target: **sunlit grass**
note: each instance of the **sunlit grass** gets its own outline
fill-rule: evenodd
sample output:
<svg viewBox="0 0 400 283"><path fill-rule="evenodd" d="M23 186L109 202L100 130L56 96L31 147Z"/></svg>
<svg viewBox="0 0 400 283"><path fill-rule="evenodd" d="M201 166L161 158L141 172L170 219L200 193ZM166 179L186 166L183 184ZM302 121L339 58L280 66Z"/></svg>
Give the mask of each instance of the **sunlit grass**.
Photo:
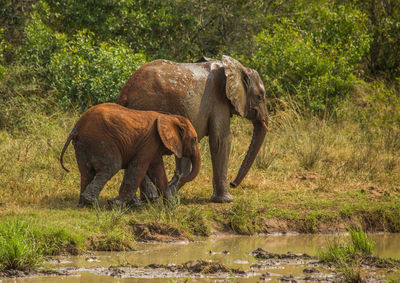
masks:
<svg viewBox="0 0 400 283"><path fill-rule="evenodd" d="M371 255L375 246L375 242L368 237L361 227L353 229L348 226L349 239L345 241L334 240L333 242L329 242L327 248L320 250L319 255L320 259L324 262L335 267L340 272L341 272L346 282L361 282L361 261L366 257Z"/></svg>
<svg viewBox="0 0 400 283"><path fill-rule="evenodd" d="M134 248L135 237L132 233L132 225L136 223L162 223L179 230L189 238L208 235L221 230L244 234L270 231L271 227L266 228L265 222L272 218L287 222L286 230L314 233L343 230L343 224L361 223L368 231L400 232L400 188L398 182L400 178L400 155L397 138L399 126L384 127L385 123L369 113L370 122L360 122L354 113L356 105L344 106L342 111L347 114L329 119L300 114L297 108L283 103L270 117L270 126L262 149L253 167L239 187L229 190L234 197L234 203L216 204L209 202L212 192L212 167L207 136L201 141L202 167L198 177L179 190L179 204L166 207L161 200L133 210L107 209L106 200L117 195L122 176L121 171L109 181L100 195L100 204L99 208L77 209L80 175L76 164L73 147L69 146L64 159L65 166L72 171L67 174L59 165L59 155L62 147L79 114L74 111L53 110L49 112L32 107L27 102L23 117L19 118L24 125L12 132L4 130L0 131L0 222L4 223L7 216L28 217L34 222L46 221L46 227L66 227L57 238L64 240L55 244L61 248L55 252L91 249L100 250L128 250ZM234 178L246 153L252 134L252 124L245 119L233 117L231 127L232 139L228 175L228 181ZM164 157L168 176L172 177L175 166L173 156ZM65 231L71 232L74 237L62 235ZM356 111L368 111L363 108Z"/></svg>

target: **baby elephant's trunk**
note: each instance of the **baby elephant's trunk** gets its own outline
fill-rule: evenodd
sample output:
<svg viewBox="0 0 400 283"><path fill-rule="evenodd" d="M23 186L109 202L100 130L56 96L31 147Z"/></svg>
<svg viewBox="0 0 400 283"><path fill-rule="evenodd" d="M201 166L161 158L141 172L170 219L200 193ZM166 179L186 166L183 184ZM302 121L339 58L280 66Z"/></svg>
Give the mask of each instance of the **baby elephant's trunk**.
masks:
<svg viewBox="0 0 400 283"><path fill-rule="evenodd" d="M201 161L200 152L197 144L195 150L195 151L191 158L192 169L190 173L186 176L181 178L180 182L183 184L191 181L197 176L200 170L201 165Z"/></svg>

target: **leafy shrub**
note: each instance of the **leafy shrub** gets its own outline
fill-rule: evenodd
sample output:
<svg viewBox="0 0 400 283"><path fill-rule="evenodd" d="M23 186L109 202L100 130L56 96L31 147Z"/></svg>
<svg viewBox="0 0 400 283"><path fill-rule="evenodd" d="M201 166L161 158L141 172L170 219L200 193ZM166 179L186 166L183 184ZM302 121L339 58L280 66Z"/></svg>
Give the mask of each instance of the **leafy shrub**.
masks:
<svg viewBox="0 0 400 283"><path fill-rule="evenodd" d="M57 52L64 48L67 43L67 39L65 35L54 31L44 24L40 16L34 12L31 19L25 28L24 35L25 33L25 42L21 49L20 53L23 63L29 65L34 71L39 73L41 77L46 76L46 72L50 63L52 56Z"/></svg>
<svg viewBox="0 0 400 283"><path fill-rule="evenodd" d="M367 31L367 24L368 20L367 16L360 11L349 5L338 5L332 2L321 5L315 6L306 14L302 14L296 21L302 30L306 31L312 35L314 43L325 50L331 56L336 57L341 60L345 60L351 70L354 70L362 59L367 53L369 49L369 45L371 38Z"/></svg>
<svg viewBox="0 0 400 283"><path fill-rule="evenodd" d="M7 45L4 39L3 32L4 34L4 30L0 28L0 79L2 79L4 77L5 73L5 67L3 66L4 60L4 54L7 48Z"/></svg>
<svg viewBox="0 0 400 283"><path fill-rule="evenodd" d="M122 86L137 68L145 63L145 57L142 53L135 54L126 44L118 42L99 42L92 33L86 30L79 31L69 39L67 34L56 32L41 19L48 15L47 7L39 1L41 14L36 11L32 13L32 17L25 29L25 42L20 51L22 62L35 72L33 79L39 81L46 86L45 89L55 89L56 93L62 104L66 106L78 103L82 109L101 102L114 101Z"/></svg>
<svg viewBox="0 0 400 283"><path fill-rule="evenodd" d="M86 31L81 31L75 36L74 40L70 41L63 50L52 57L49 68L50 74L51 86L55 88L59 95L61 102L66 105L78 103L83 108L96 104L109 101L115 101L120 89L130 76L137 68L145 63L145 56L142 54L134 54L126 44L116 42L112 43L103 42L99 44L96 44L91 33Z"/></svg>
<svg viewBox="0 0 400 283"><path fill-rule="evenodd" d="M344 17L344 10L332 11L328 9L317 9L320 20L319 24L311 20L298 20L299 23L286 19L259 33L256 38L258 49L253 55L251 64L260 72L265 83L267 95L274 96L288 100L293 99L307 109L320 113L334 108L344 98L350 93L356 80L353 73L357 64L367 50L369 40L368 36L359 36L364 30L363 17L354 11L353 17L349 16ZM317 26L312 29L307 26ZM319 21L317 16L315 21Z"/></svg>

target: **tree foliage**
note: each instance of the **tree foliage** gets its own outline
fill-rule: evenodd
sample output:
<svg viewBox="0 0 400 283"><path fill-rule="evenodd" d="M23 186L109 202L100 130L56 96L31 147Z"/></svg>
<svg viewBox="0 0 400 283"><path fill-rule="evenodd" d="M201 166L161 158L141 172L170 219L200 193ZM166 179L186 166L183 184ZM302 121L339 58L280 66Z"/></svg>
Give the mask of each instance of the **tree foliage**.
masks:
<svg viewBox="0 0 400 283"><path fill-rule="evenodd" d="M285 1L265 0L206 0L202 1L186 0L95 0L84 1L70 0L5 0L0 3L0 77L10 77L6 73L11 65L22 64L33 73L28 75L45 91L51 90L56 92L62 103L82 104L82 108L104 101L113 101L121 86L135 69L149 60L161 58L184 62L194 61L202 56L218 58L223 54L231 55L259 71L264 80L268 95L302 102L307 109L318 112L334 109L339 101L346 97L351 91L356 79L370 79L378 76L395 82L400 76L400 5L398 0L377 1L341 0L336 1L320 0L291 0ZM0 87L0 94L11 93Z"/></svg>

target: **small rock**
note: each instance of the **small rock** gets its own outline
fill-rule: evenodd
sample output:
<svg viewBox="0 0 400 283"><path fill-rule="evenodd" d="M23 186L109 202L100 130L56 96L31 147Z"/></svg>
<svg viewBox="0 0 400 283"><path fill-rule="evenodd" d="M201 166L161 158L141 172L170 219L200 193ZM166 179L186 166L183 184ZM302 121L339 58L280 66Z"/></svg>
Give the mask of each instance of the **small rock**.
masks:
<svg viewBox="0 0 400 283"><path fill-rule="evenodd" d="M85 258L85 261L90 262L100 262L100 260L99 260L95 257L89 257Z"/></svg>
<svg viewBox="0 0 400 283"><path fill-rule="evenodd" d="M305 268L303 271L303 273L318 273L319 272L316 268L312 267L308 268Z"/></svg>
<svg viewBox="0 0 400 283"><path fill-rule="evenodd" d="M269 280L270 275L267 271L266 273L264 273L260 276L259 280L264 281Z"/></svg>
<svg viewBox="0 0 400 283"><path fill-rule="evenodd" d="M278 281L287 282L293 283L297 283L297 282L294 277L295 276L291 275L289 276L283 276L279 278L278 277Z"/></svg>

